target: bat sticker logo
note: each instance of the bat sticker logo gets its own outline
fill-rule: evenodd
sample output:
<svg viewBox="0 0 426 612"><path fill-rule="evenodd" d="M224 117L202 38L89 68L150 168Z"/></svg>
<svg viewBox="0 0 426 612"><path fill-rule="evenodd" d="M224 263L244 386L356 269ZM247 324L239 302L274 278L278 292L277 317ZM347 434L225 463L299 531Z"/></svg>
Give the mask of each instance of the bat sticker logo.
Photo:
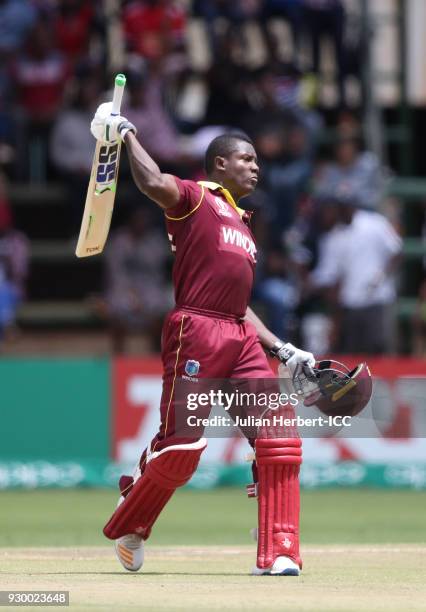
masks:
<svg viewBox="0 0 426 612"><path fill-rule="evenodd" d="M113 145L105 145L100 148L96 178L97 184L104 184L105 188L96 190L101 193L107 189L106 184L110 183L114 183L117 169L118 155L119 144L117 143Z"/></svg>

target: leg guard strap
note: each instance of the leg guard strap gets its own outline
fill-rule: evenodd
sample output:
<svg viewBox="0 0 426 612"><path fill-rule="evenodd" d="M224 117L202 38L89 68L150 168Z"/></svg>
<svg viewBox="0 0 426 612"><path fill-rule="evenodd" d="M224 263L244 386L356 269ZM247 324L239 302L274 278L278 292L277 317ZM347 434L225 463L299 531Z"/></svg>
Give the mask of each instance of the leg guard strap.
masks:
<svg viewBox="0 0 426 612"><path fill-rule="evenodd" d="M207 441L203 438L194 443L170 446L160 451L152 453L148 458L144 472L135 483L123 501L118 507L106 525L103 531L106 537L114 540L124 535L136 533L147 540L153 525L164 507L176 489L188 482L197 468L201 454L207 446Z"/></svg>
<svg viewBox="0 0 426 612"><path fill-rule="evenodd" d="M301 568L301 560L299 554L299 473L302 457L301 440L297 438L272 438L255 440L256 460L258 475L258 536L257 567L262 568L268 568L272 566L276 558L280 556L286 556L292 558Z"/></svg>

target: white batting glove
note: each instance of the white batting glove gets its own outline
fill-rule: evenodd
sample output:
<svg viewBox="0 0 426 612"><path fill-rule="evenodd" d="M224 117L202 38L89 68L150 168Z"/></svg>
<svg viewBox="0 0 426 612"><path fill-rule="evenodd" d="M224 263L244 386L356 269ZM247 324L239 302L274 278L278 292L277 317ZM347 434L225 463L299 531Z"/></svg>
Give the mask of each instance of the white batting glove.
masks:
<svg viewBox="0 0 426 612"><path fill-rule="evenodd" d="M106 118L105 123L105 127L106 141L110 143L115 142L119 139L124 140L125 135L130 131L136 134L137 131L135 126L124 117L120 115L116 116L111 115Z"/></svg>
<svg viewBox="0 0 426 612"><path fill-rule="evenodd" d="M112 106L112 102L107 102L100 105L97 109L93 119L90 126L90 130L92 134L96 140L105 141L105 122L107 117L111 114Z"/></svg>
<svg viewBox="0 0 426 612"><path fill-rule="evenodd" d="M300 370L304 367L314 368L316 361L314 355L311 353L297 348L290 343L277 342L271 350L271 354L280 360L284 364L285 364L293 376L297 370Z"/></svg>
<svg viewBox="0 0 426 612"><path fill-rule="evenodd" d="M314 379L315 376L313 371L316 361L312 353L299 349L290 343L284 344L279 340L270 351L271 354L279 359L281 363L279 367L279 375L282 380L283 385L287 390L289 394L296 393L305 399L317 393L318 389L318 385ZM298 380L303 380L303 389ZM309 379L312 374L313 380Z"/></svg>
<svg viewBox="0 0 426 612"><path fill-rule="evenodd" d="M120 138L123 140L128 131L132 131L135 135L137 131L135 126L124 117L120 115L111 115L112 106L112 102L100 104L91 123L90 129L92 134L96 139L109 144L114 144Z"/></svg>

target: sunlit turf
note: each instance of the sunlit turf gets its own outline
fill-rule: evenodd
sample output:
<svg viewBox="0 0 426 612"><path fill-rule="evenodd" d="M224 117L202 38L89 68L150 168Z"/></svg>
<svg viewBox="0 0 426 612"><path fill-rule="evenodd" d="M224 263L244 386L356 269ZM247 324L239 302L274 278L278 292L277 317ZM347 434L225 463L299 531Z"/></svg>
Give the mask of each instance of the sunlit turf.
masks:
<svg viewBox="0 0 426 612"><path fill-rule="evenodd" d="M426 493L421 491L352 489L331 489L302 492L301 507L301 544L376 543L426 543L426 523L425 519ZM109 545L102 533L102 528L114 509L118 495L112 490L97 489L55 490L0 491L0 546L48 546ZM250 543L249 530L256 525L256 501L247 498L243 489L224 488L209 491L179 490L161 515L150 539L150 545L241 545Z"/></svg>

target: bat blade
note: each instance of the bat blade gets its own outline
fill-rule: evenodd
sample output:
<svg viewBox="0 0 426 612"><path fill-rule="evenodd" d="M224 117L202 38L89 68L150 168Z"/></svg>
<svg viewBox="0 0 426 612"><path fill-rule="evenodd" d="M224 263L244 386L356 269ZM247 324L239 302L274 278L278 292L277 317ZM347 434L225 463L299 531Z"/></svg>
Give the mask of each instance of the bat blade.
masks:
<svg viewBox="0 0 426 612"><path fill-rule="evenodd" d="M98 142L95 150L89 184L87 192L83 216L79 237L75 253L79 257L93 256L102 252L108 236L114 205L118 173L121 146L119 142L110 145Z"/></svg>
<svg viewBox="0 0 426 612"><path fill-rule="evenodd" d="M79 237L75 253L79 257L86 257L102 253L109 231L114 205L118 174L121 146L121 141L111 144L102 143L98 141L95 151ZM125 75L119 73L115 78L115 83L112 104L112 115L119 115L126 79Z"/></svg>

